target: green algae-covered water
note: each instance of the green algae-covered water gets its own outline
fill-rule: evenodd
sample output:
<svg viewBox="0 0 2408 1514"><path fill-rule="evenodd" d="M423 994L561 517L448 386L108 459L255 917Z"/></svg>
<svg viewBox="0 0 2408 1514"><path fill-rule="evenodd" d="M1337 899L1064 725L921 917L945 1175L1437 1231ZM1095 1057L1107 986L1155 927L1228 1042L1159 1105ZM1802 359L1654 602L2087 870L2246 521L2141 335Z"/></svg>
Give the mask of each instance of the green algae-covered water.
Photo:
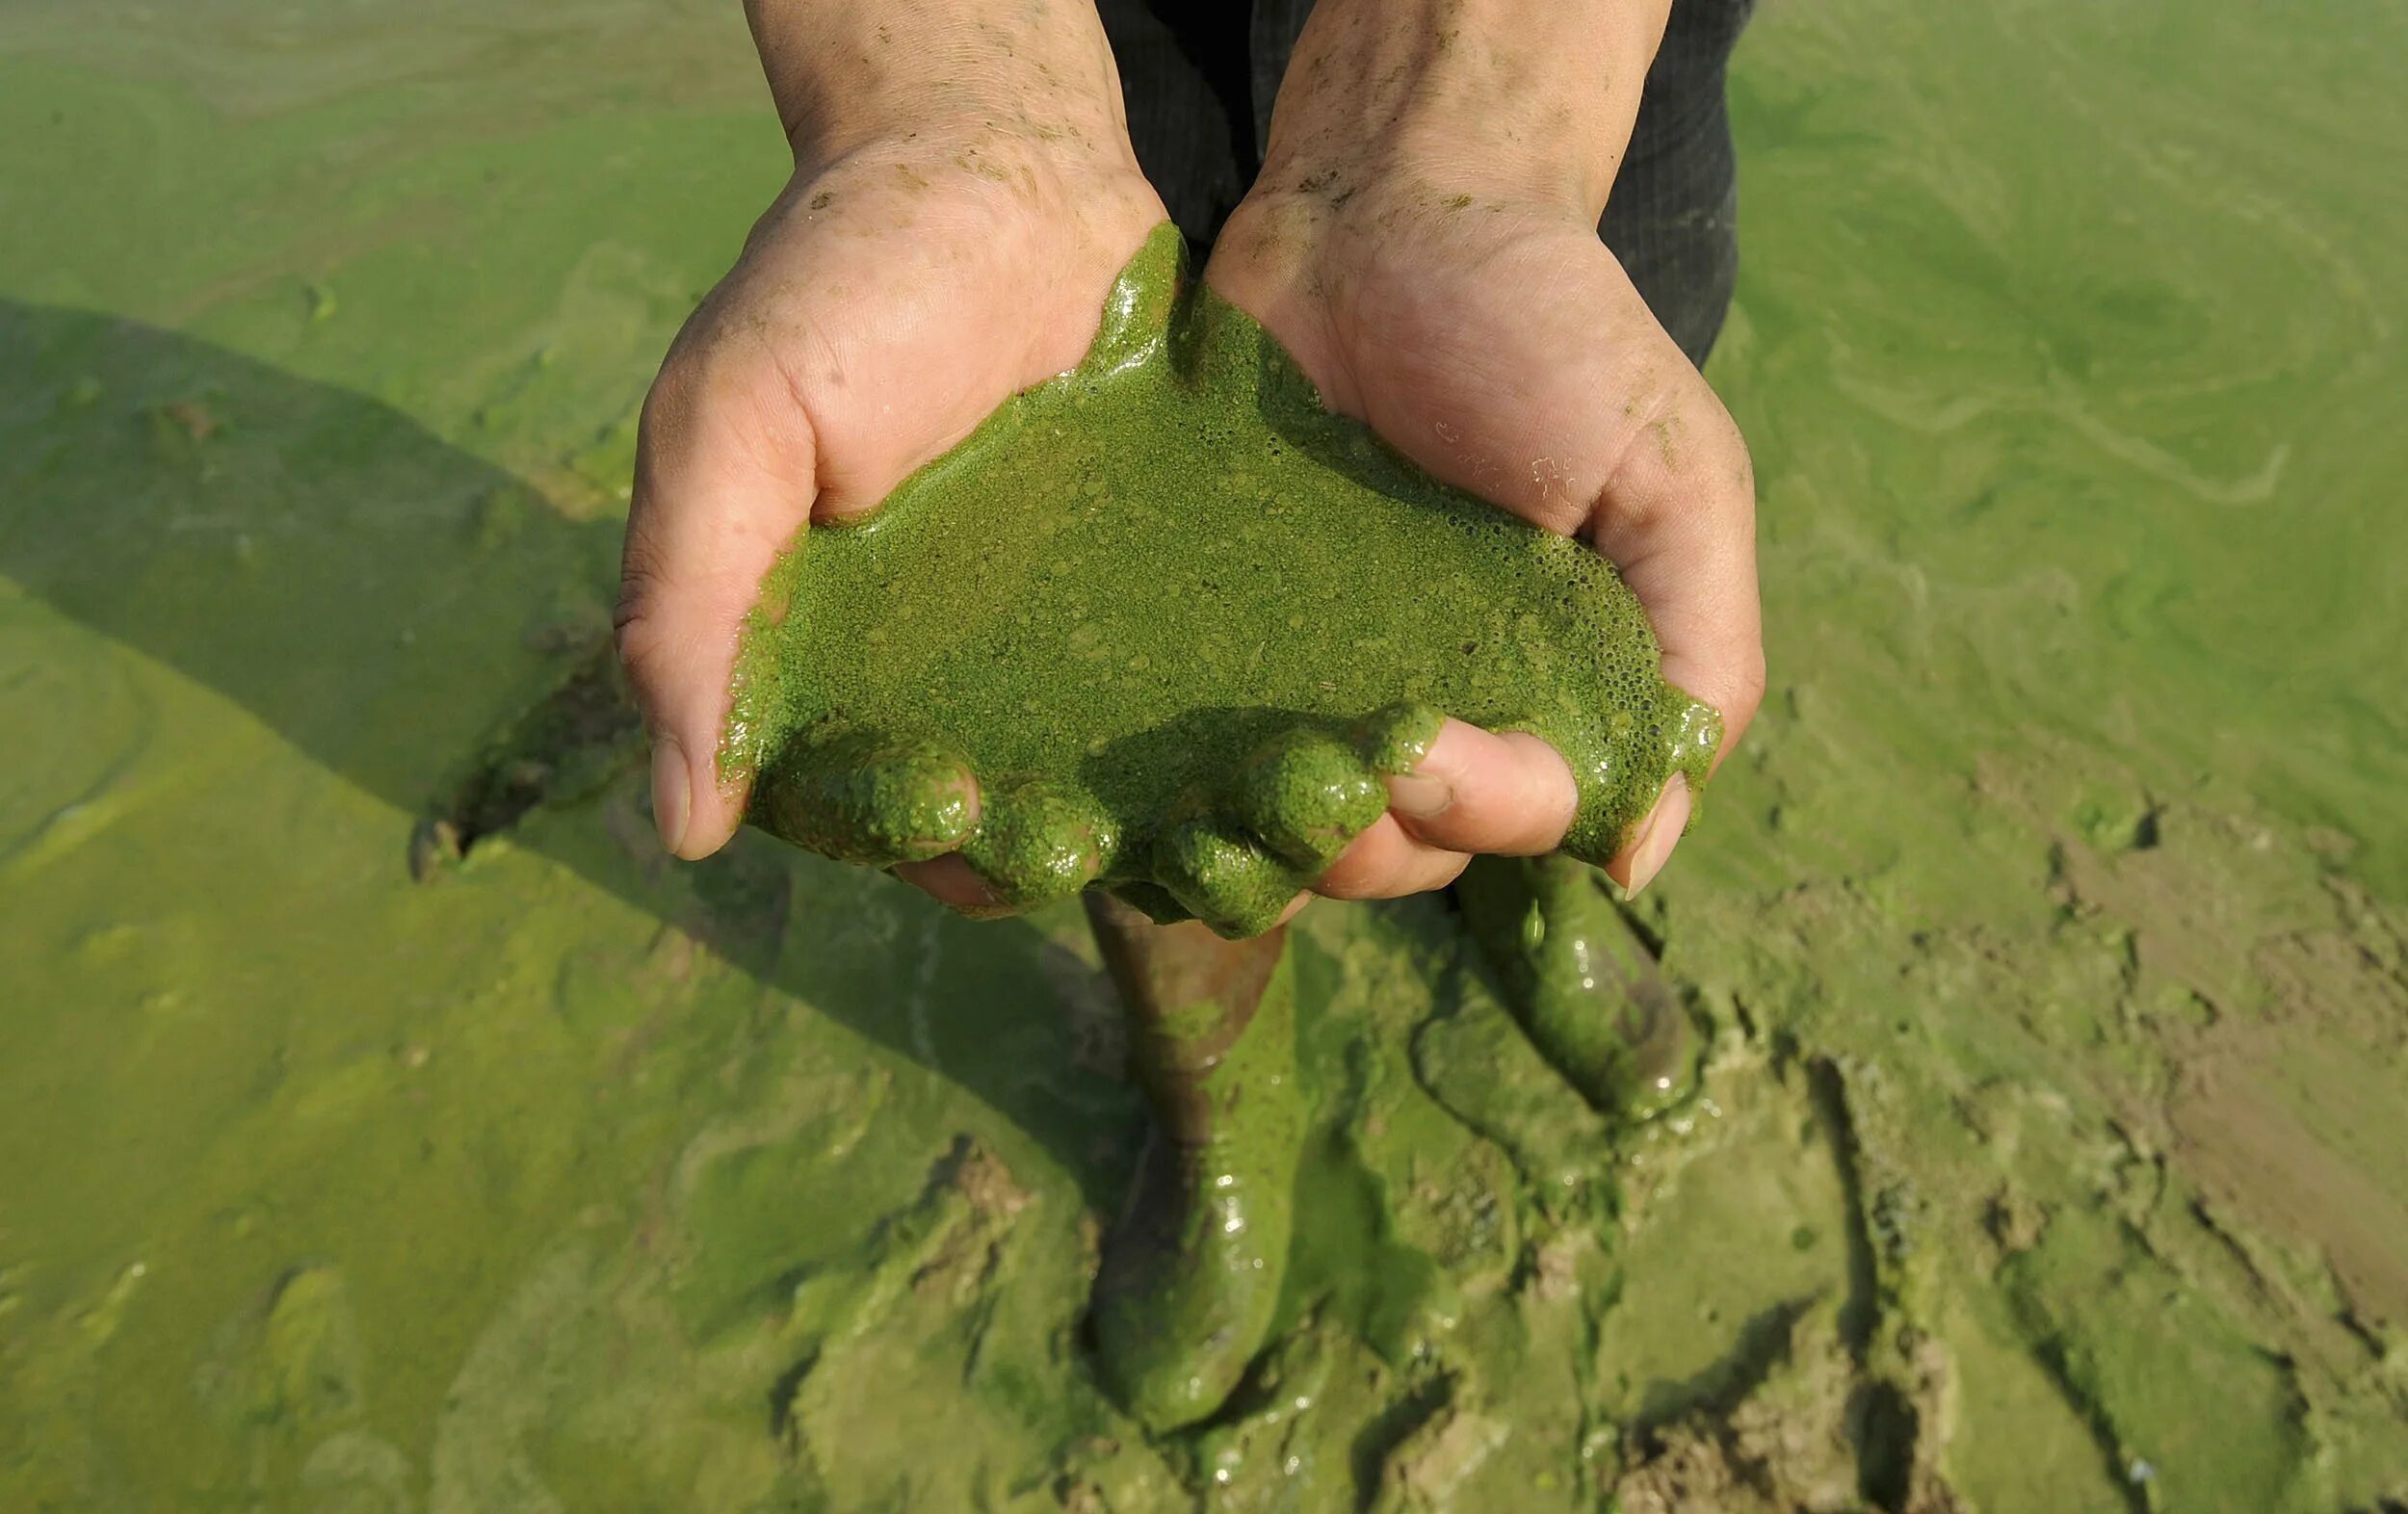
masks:
<svg viewBox="0 0 2408 1514"><path fill-rule="evenodd" d="M1752 438L1761 480L1772 696L1649 907L1668 973L1716 1029L1701 1096L1640 1139L1616 1142L1527 1050L1437 906L1314 907L1298 922L1298 1052L1316 1107L1278 1342L1226 1414L1155 1442L1112 1412L1084 1368L1077 1312L1140 1129L1106 992L1074 912L973 925L892 882L747 836L709 867L668 864L651 839L629 733L599 668L637 401L667 338L784 171L733 6L130 7L28 0L0 26L0 703L13 734L0 784L0 1509L1584 1509L2372 1510L2408 1499L2408 780L2393 609L2408 595L2396 397L2408 381L2408 195L2395 182L2408 24L2393 8L2028 4L1945 16L1891 0L1767 9L1737 67L1748 268L1714 377Z"/></svg>

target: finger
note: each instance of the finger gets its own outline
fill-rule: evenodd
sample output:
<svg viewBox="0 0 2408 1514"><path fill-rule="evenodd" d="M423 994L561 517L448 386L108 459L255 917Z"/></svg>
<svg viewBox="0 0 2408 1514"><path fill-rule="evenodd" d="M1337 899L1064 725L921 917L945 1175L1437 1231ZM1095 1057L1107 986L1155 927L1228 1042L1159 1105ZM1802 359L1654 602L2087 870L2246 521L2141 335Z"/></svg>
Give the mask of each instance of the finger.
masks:
<svg viewBox="0 0 2408 1514"><path fill-rule="evenodd" d="M1766 681L1757 571L1753 472L1737 426L1704 379L1684 363L1601 491L1585 535L1597 550L1613 562L1646 610L1661 646L1662 673L1667 682L1716 708L1724 721L1716 766L1743 733L1760 704ZM1658 333L1671 359L1679 353Z"/></svg>
<svg viewBox="0 0 2408 1514"><path fill-rule="evenodd" d="M1355 838L1315 883L1312 891L1326 898L1355 900L1400 898L1444 887L1454 880L1471 859L1466 853L1433 848L1411 837L1394 816L1384 816Z"/></svg>
<svg viewBox="0 0 2408 1514"><path fill-rule="evenodd" d="M1407 836L1431 848L1454 852L1535 855L1554 850L1574 820L1578 797L1571 768L1548 742L1524 732L1492 733L1449 718L1415 770L1387 779L1391 813Z"/></svg>
<svg viewBox="0 0 2408 1514"><path fill-rule="evenodd" d="M730 705L730 674L743 625L773 562L805 527L816 496L812 427L798 406L773 402L792 391L736 360L681 360L673 353L643 408L616 620L619 653L652 739L654 812L665 847L683 858L704 857L724 845L741 821L749 773L721 773L719 753Z"/></svg>
<svg viewBox="0 0 2408 1514"><path fill-rule="evenodd" d="M1686 829L1691 813L1692 801L1686 776L1677 772L1669 778L1648 816L1634 827L1631 838L1604 871L1632 897L1642 891L1662 871Z"/></svg>
<svg viewBox="0 0 2408 1514"><path fill-rule="evenodd" d="M952 909L974 918L984 918L1010 913L1009 908L956 851L928 861L898 864L891 870L895 875Z"/></svg>
<svg viewBox="0 0 2408 1514"><path fill-rule="evenodd" d="M1712 766L1717 770L1760 707L1766 684L1754 533L1755 505L1752 467L1736 425L1701 376L1684 363L1640 435L1608 482L1586 535L1599 553L1611 561L1645 608L1661 647L1664 680L1712 706L1722 716L1723 733ZM1605 871L1629 896L1642 891L1662 872L1687 829L1694 801L1685 775L1674 773Z"/></svg>

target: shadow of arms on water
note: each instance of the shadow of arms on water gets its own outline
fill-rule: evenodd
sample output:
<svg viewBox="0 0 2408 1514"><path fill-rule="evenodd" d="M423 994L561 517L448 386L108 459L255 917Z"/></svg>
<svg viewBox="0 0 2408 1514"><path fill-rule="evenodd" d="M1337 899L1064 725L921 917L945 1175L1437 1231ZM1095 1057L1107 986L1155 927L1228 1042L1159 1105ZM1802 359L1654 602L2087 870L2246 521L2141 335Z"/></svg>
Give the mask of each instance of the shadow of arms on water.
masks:
<svg viewBox="0 0 2408 1514"><path fill-rule="evenodd" d="M306 756L409 816L449 819L462 841L512 825L534 804L641 787L639 735L609 666L608 610L618 552L615 519L571 520L521 480L441 440L389 406L169 331L90 313L0 300L0 571L64 614L236 701ZM1078 1071L1055 988L1062 949L1025 924L968 924L917 898L905 906L921 927L885 951L788 906L798 877L851 901L886 887L750 835L682 880L636 826L608 826L590 804L574 824L531 826L521 839L563 866L704 941L743 971L949 1077L1046 1144L1094 1202L1121 1179L1094 1127L1094 1108L1137 1109L1093 1074ZM982 1054L1005 1021L1060 1063L1035 1068ZM412 858L407 822L396 822L393 876L406 886Z"/></svg>

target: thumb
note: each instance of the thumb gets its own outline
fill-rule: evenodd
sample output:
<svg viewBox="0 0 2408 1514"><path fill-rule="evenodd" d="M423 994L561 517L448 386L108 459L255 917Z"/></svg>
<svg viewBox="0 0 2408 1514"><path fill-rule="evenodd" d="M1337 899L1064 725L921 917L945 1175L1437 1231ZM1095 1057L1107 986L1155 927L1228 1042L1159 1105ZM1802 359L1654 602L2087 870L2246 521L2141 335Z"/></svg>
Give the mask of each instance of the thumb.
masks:
<svg viewBox="0 0 2408 1514"><path fill-rule="evenodd" d="M734 660L745 618L759 601L765 576L806 526L816 495L816 449L810 422L770 359L692 358L674 351L644 403L616 615L618 651L652 740L652 799L663 845L677 856L697 860L723 847L740 823L752 774L721 770L720 746L729 713Z"/></svg>
<svg viewBox="0 0 2408 1514"><path fill-rule="evenodd" d="M1667 682L1718 710L1724 722L1716 766L1739 740L1761 704L1766 683L1755 544L1755 500L1752 465L1738 427L1712 389L1665 337L1666 361L1661 370L1674 375L1656 395L1600 492L1584 533L1597 551L1612 562L1647 612L1662 649L1662 671Z"/></svg>

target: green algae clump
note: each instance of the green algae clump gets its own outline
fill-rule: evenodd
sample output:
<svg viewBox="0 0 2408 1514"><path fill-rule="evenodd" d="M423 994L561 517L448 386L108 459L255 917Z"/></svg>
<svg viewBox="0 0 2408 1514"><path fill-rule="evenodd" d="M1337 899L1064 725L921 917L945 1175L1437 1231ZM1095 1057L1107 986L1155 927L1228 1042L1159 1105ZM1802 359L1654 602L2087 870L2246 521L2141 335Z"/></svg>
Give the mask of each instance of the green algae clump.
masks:
<svg viewBox="0 0 2408 1514"><path fill-rule="evenodd" d="M1385 807L1384 778L1419 762L1445 716L1545 737L1572 765L1580 804L1563 850L1602 864L1675 770L1701 788L1721 730L1715 712L1662 681L1657 641L1636 599L1597 554L1439 483L1352 420L1329 413L1289 355L1248 316L1186 275L1184 242L1165 224L1121 273L1083 365L1006 403L967 440L910 478L865 522L814 529L778 564L746 629L722 762L757 774L749 820L811 850L878 866L957 850L1007 904L1029 906L1100 884L1161 920L1197 917L1227 936L1256 934Z"/></svg>

